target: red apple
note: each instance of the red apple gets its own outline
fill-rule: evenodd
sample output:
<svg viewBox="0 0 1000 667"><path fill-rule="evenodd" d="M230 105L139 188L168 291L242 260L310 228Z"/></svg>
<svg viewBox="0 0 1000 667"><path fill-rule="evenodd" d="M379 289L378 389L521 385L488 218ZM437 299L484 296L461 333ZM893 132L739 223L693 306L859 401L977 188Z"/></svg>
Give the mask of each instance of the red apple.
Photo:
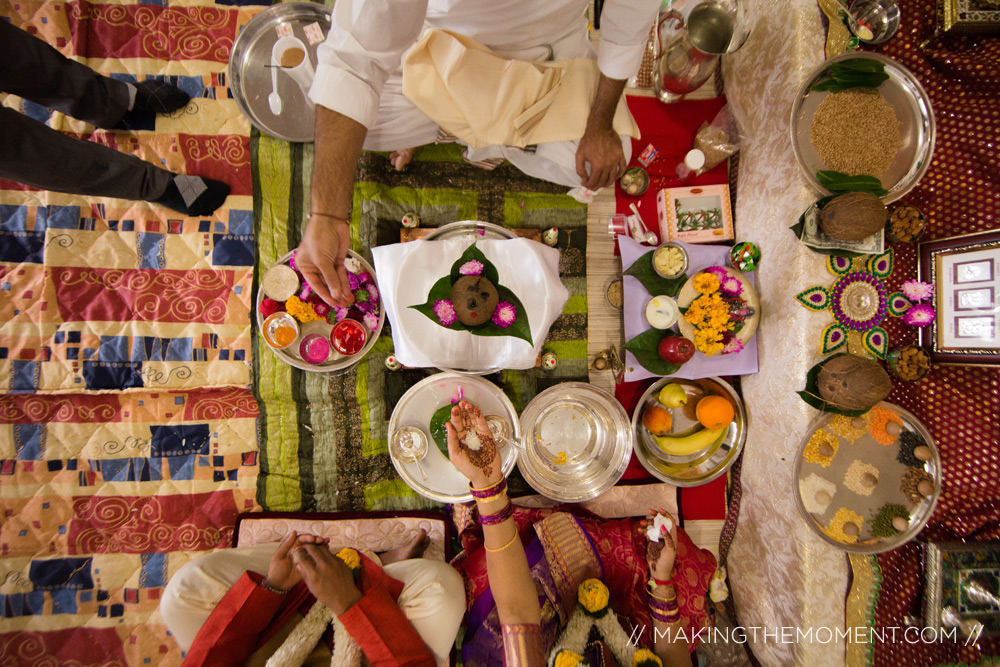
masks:
<svg viewBox="0 0 1000 667"><path fill-rule="evenodd" d="M673 364L684 364L692 358L696 350L694 343L686 338L675 335L668 335L663 338L658 345L658 355L663 361Z"/></svg>

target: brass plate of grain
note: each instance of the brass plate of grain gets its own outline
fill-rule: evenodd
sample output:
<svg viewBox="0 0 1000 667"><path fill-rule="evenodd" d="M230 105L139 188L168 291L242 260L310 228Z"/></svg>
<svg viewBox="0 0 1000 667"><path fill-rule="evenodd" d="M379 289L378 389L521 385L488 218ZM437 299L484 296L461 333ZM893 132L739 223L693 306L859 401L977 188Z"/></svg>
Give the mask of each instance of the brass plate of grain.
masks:
<svg viewBox="0 0 1000 667"><path fill-rule="evenodd" d="M843 550L855 553L878 553L894 549L911 540L921 531L933 512L941 490L941 470L940 459L932 435L911 413L893 404L882 402L855 422L853 418L827 413L822 415L811 425L798 450L795 467L796 503L802 517L824 541ZM932 485L925 497L916 490L923 479ZM898 424L901 432L895 436L887 427L890 422ZM858 529L856 536L845 530L846 523L854 523ZM925 451L916 451L916 447L926 447Z"/></svg>
<svg viewBox="0 0 1000 667"><path fill-rule="evenodd" d="M822 187L816 177L817 170L825 170L829 168L819 156L810 139L810 130L816 110L821 102L831 93L823 91L809 91L810 87L821 78L831 63L855 59L872 59L882 62L889 77L878 89L892 107L900 123L901 144L893 161L884 175L873 174L881 177L883 187L890 193L882 199L887 204L904 197L920 180L929 166L933 154L935 141L935 123L930 98L920 83L909 70L895 61L876 53L851 53L832 58L819 66L808 75L797 94L791 110L790 133L795 157L806 178L815 189L826 194L831 193Z"/></svg>

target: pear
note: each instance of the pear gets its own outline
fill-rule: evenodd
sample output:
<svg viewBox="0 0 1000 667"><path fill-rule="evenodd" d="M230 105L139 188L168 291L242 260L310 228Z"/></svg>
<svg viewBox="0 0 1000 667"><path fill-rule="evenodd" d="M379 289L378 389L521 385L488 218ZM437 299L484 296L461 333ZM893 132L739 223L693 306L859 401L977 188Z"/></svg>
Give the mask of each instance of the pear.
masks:
<svg viewBox="0 0 1000 667"><path fill-rule="evenodd" d="M668 383L661 388L658 395L657 400L663 405L668 408L675 408L686 404L688 400L687 395L683 386L673 383Z"/></svg>

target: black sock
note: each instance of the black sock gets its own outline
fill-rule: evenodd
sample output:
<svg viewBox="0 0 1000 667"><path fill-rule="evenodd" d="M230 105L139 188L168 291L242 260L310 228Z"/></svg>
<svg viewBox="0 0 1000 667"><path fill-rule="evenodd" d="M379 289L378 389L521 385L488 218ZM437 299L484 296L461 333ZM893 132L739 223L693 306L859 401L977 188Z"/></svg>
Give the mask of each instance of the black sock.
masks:
<svg viewBox="0 0 1000 667"><path fill-rule="evenodd" d="M147 79L134 85L136 92L133 104L115 127L119 129L142 130L152 130L155 126L155 115L170 113L186 106L190 100L190 96L179 88L164 82L151 79Z"/></svg>
<svg viewBox="0 0 1000 667"><path fill-rule="evenodd" d="M209 215L224 203L230 191L230 187L223 182L207 178L183 175L174 175L163 194L152 201L190 216L198 216ZM182 190L187 193L187 198L182 194Z"/></svg>
<svg viewBox="0 0 1000 667"><path fill-rule="evenodd" d="M158 114L170 113L186 106L190 100L190 96L179 88L170 84L152 79L148 79L134 85L137 91L131 111L151 111Z"/></svg>

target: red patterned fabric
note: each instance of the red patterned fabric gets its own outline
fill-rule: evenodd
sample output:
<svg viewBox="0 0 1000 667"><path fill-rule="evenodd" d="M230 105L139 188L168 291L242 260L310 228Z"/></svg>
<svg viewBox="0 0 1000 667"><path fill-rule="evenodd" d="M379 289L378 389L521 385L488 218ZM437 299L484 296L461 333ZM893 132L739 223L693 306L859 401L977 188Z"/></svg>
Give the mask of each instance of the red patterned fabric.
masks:
<svg viewBox="0 0 1000 667"><path fill-rule="evenodd" d="M938 134L934 156L927 174L903 202L918 206L928 218L924 241L997 229L1000 218L1000 169L997 158L1000 135L1000 38L941 37L920 48L936 32L934 0L901 0L902 23L898 34L880 50L908 67L922 83L932 100ZM935 437L942 459L943 486L939 504L920 541L1000 539L1000 419L1000 369L946 366L935 366L925 379L913 384L896 380L889 399L915 414ZM876 627L900 626L903 615L921 616L924 575L920 544L913 543L877 557L882 577L874 623ZM875 645L874 664L880 667L899 667L947 663L979 663L981 656L1000 656L1000 639L995 637L979 640L981 650L945 641L934 644L883 643ZM916 245L894 244L897 266L887 282L890 290L898 290L903 281L917 277ZM892 346L918 342L916 330L891 317L886 326Z"/></svg>
<svg viewBox="0 0 1000 667"><path fill-rule="evenodd" d="M646 538L638 529L635 519L606 520L574 509L572 513L584 528L600 558L604 571L603 580L611 593L611 607L643 630L642 641L652 644L651 622L646 591L648 568L646 561ZM707 623L705 596L716 565L715 559L709 551L697 547L684 531L679 530L674 582L680 605L683 626L690 630L705 627ZM471 605L489 586L486 574L485 551L482 546L481 528L475 521L464 525L459 523L464 554L453 562L466 580L467 600ZM515 507L514 517L525 545L533 538L531 526L554 512L569 511L573 508L531 509ZM692 642L691 651L697 646Z"/></svg>

